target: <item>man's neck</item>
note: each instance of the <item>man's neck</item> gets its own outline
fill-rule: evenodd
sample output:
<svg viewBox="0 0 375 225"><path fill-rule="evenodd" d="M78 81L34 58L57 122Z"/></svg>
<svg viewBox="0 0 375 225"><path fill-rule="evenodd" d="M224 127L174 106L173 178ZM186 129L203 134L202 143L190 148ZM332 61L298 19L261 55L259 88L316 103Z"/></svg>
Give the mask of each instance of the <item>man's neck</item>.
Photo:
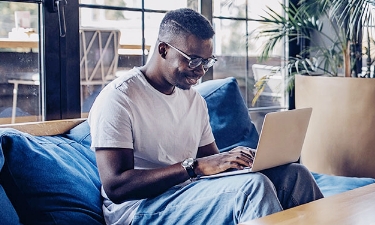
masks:
<svg viewBox="0 0 375 225"><path fill-rule="evenodd" d="M163 85L163 80L160 80L160 77L155 75L152 74L154 73L150 73L146 72L149 71L147 66L144 66L140 68L141 73L142 72L146 79L148 83L158 91L162 93L167 95L171 95L174 91L175 90L175 86L173 86L169 85L168 87L165 85Z"/></svg>

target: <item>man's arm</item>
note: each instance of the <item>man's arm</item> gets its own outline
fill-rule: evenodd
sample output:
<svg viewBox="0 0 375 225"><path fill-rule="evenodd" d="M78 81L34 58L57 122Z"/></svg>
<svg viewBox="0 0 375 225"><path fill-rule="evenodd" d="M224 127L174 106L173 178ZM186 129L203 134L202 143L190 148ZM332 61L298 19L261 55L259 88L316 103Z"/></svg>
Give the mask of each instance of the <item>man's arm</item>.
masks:
<svg viewBox="0 0 375 225"><path fill-rule="evenodd" d="M197 157L197 158L201 158L206 156L215 155L213 154L218 154L219 152L218 148L215 142L212 142L212 143L198 148Z"/></svg>
<svg viewBox="0 0 375 225"><path fill-rule="evenodd" d="M132 149L118 148L96 148L96 158L101 181L104 189L108 197L115 203L120 203L127 200L130 200L146 198L157 196L173 186L183 182L190 178L188 175L180 163L179 163L159 169L145 170L134 169L134 157Z"/></svg>
<svg viewBox="0 0 375 225"><path fill-rule="evenodd" d="M134 169L134 155L132 149L120 148L96 148L96 159L99 171L100 178L107 196L115 203L121 203L128 200L140 199L154 197L164 192L175 185L182 183L190 178L185 169L181 166L181 162L161 168L144 170L138 169ZM215 143L210 144L199 148L197 162L195 169L196 175L210 175L225 171L230 168L241 169L252 164L252 157L246 148L239 148L229 152L219 153Z"/></svg>

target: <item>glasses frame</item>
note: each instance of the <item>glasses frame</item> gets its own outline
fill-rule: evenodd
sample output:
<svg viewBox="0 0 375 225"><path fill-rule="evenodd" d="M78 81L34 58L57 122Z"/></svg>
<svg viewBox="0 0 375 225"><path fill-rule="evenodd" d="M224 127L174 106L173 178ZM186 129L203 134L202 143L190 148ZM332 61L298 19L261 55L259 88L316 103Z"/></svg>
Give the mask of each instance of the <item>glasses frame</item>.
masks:
<svg viewBox="0 0 375 225"><path fill-rule="evenodd" d="M201 65L203 65L203 67L206 71L211 67L212 67L217 60L218 59L214 56L210 57L211 58L204 59L200 57L193 58L174 46L167 42L162 42L169 46L178 52L182 55L187 59L189 60L189 68L194 69L200 66ZM191 66L192 62L192 60L196 60L194 59L200 59L200 61L198 65L194 67ZM208 64L211 62L211 65ZM211 61L212 60L214 61Z"/></svg>

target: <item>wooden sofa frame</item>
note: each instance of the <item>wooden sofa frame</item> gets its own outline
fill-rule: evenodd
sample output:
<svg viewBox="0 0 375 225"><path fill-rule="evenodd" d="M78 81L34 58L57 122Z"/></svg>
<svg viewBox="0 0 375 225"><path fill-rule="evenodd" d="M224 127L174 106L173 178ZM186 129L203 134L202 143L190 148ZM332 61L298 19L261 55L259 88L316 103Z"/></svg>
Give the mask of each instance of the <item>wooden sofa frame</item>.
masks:
<svg viewBox="0 0 375 225"><path fill-rule="evenodd" d="M375 218L375 184L371 184L366 186L349 191L312 202L268 216L239 224L240 225L275 225L279 224L288 225L293 225L324 224L351 224L362 225L374 224ZM36 136L51 135L55 135L64 133L86 120L84 117L80 119L71 119L51 121L22 123L5 125L0 125L0 128L13 128Z"/></svg>
<svg viewBox="0 0 375 225"><path fill-rule="evenodd" d="M62 134L68 131L79 124L85 121L87 119L85 118L79 118L77 119L56 120L52 121L36 122L31 122L12 124L8 124L0 125L0 129L3 128L13 128L26 133L37 136L42 136L53 135Z"/></svg>

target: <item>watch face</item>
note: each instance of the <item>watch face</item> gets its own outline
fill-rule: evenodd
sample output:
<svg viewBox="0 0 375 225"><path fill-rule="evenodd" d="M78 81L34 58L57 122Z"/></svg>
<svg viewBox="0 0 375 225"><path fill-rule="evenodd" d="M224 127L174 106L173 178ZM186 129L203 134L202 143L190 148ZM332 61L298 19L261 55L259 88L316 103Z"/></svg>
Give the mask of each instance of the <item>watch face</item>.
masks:
<svg viewBox="0 0 375 225"><path fill-rule="evenodd" d="M197 177L197 176L194 171L194 166L195 160L192 158L188 158L184 160L181 164L182 166L187 172L190 177L190 178L194 178Z"/></svg>
<svg viewBox="0 0 375 225"><path fill-rule="evenodd" d="M193 158L189 158L185 160L184 160L182 164L184 167L191 167L193 165L194 161L194 159Z"/></svg>

